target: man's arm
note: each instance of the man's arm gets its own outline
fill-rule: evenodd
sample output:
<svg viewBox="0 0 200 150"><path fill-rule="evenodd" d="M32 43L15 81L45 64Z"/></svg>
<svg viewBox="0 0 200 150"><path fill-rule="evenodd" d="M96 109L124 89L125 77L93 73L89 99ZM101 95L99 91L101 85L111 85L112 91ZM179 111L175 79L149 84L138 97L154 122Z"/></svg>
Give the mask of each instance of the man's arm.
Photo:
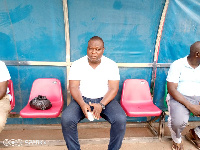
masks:
<svg viewBox="0 0 200 150"><path fill-rule="evenodd" d="M110 101L114 99L117 94L119 87L119 80L109 80L108 83L108 91L105 95L103 99L101 101L102 104L107 105Z"/></svg>
<svg viewBox="0 0 200 150"><path fill-rule="evenodd" d="M119 87L119 80L109 80L108 83L108 90L107 92L101 101L102 104L106 105L111 101L114 99L117 94ZM95 119L99 119L100 117L100 113L102 112L102 108L100 104L92 103L93 104L89 104L94 107L93 112L93 114Z"/></svg>
<svg viewBox="0 0 200 150"><path fill-rule="evenodd" d="M186 100L184 96L177 90L178 84L179 83L167 82L167 86L168 92L174 99L188 108L194 115L199 116L200 114L200 105L194 105L190 103L190 102Z"/></svg>
<svg viewBox="0 0 200 150"><path fill-rule="evenodd" d="M80 84L80 80L69 80L69 86L70 92L73 98L80 106L85 116L88 118L87 112L88 110L91 111L90 106L86 103L84 101L82 97L82 95L79 89Z"/></svg>
<svg viewBox="0 0 200 150"><path fill-rule="evenodd" d="M8 81L3 81L5 82L0 82L0 100L5 96L7 91Z"/></svg>

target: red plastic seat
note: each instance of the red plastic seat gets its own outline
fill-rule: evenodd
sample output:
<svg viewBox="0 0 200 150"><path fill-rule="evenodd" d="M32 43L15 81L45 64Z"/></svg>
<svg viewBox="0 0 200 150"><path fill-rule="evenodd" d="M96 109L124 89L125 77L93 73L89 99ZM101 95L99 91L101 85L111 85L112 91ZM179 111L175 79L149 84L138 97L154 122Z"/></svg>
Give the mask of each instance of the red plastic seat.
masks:
<svg viewBox="0 0 200 150"><path fill-rule="evenodd" d="M27 105L20 111L20 116L23 118L55 118L59 116L62 110L63 106L63 100L61 84L59 80L54 78L39 78L34 81L32 87L30 94L29 100ZM37 110L30 107L29 102L34 98L38 96L38 95L42 95L47 97L51 102L52 103L52 107L50 109L46 110Z"/></svg>
<svg viewBox="0 0 200 150"><path fill-rule="evenodd" d="M150 116L154 117L157 116L155 120L155 118L152 120L148 121L148 122L150 126L152 122L156 120L157 120L161 115L163 120L163 114L161 110L153 103L152 98L150 91L149 85L147 81L143 79L128 79L124 81L122 92L121 100L120 102L122 107L127 115L127 116L132 117L146 117ZM152 127L153 130L152 130L155 135L159 135L158 134Z"/></svg>
<svg viewBox="0 0 200 150"><path fill-rule="evenodd" d="M10 92L8 94L12 95L11 96L11 100L10 102L11 108L11 110L13 110L15 106L15 98L14 94L13 81L12 80L8 80L8 87Z"/></svg>
<svg viewBox="0 0 200 150"><path fill-rule="evenodd" d="M153 102L152 99L149 86L147 81L142 79L128 79L124 81L121 100L121 105L125 112L126 112L127 116L134 117L156 116L160 116L162 112Z"/></svg>

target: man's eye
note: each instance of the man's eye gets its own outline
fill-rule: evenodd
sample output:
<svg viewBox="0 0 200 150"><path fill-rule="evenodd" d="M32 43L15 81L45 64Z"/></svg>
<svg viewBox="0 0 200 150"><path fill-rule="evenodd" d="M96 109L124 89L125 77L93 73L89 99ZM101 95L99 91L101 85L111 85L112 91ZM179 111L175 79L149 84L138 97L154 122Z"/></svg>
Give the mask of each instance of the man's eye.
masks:
<svg viewBox="0 0 200 150"><path fill-rule="evenodd" d="M97 51L101 51L101 48L89 48L90 51L94 51L93 50Z"/></svg>

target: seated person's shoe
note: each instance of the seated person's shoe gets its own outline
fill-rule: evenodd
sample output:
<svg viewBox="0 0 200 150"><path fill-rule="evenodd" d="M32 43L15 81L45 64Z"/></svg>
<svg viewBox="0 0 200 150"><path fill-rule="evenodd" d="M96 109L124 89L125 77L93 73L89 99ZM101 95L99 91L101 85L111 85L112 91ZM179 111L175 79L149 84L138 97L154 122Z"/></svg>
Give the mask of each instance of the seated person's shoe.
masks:
<svg viewBox="0 0 200 150"><path fill-rule="evenodd" d="M183 146L183 142L179 143L175 143L173 140L172 150L184 150Z"/></svg>
<svg viewBox="0 0 200 150"><path fill-rule="evenodd" d="M190 132L186 134L185 137L185 138L193 144L196 148L200 150L200 137L199 139L198 134L197 136L194 130L195 129L190 129L189 131Z"/></svg>

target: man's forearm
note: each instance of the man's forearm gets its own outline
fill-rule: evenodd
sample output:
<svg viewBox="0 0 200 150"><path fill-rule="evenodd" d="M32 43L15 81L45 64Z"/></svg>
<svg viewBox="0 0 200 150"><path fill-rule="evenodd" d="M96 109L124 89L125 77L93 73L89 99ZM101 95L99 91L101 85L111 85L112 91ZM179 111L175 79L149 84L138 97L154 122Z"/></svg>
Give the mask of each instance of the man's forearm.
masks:
<svg viewBox="0 0 200 150"><path fill-rule="evenodd" d="M85 103L82 97L80 90L78 88L72 87L71 89L70 87L70 92L74 100L81 106L84 104L85 104Z"/></svg>
<svg viewBox="0 0 200 150"><path fill-rule="evenodd" d="M107 93L105 95L101 101L101 104L102 102L105 106L106 105L111 101L114 99L117 94L117 91L119 90L115 89L109 89Z"/></svg>
<svg viewBox="0 0 200 150"><path fill-rule="evenodd" d="M119 80L109 80L108 83L108 88L109 86L107 93L106 93L101 101L102 104L106 105L111 101L114 99L117 94L119 87Z"/></svg>

